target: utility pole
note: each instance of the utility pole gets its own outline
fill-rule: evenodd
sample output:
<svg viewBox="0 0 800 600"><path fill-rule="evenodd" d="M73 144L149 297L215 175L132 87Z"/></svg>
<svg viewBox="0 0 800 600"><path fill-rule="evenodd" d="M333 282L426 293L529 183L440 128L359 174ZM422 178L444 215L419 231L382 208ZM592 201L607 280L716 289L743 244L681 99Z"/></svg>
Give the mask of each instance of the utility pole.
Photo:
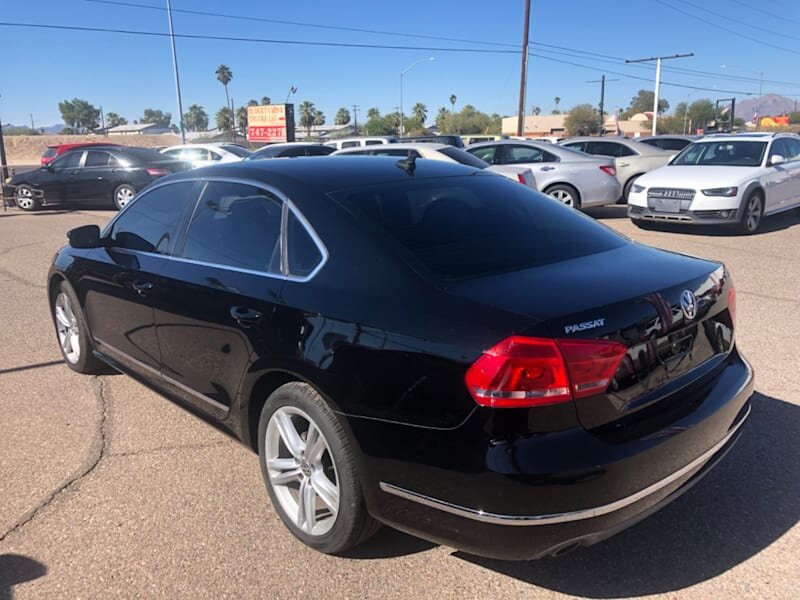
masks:
<svg viewBox="0 0 800 600"><path fill-rule="evenodd" d="M518 136L524 136L525 104L525 97L527 73L527 69L530 21L530 0L525 0L522 47L521 52L521 65L520 86L518 112L517 131Z"/></svg>
<svg viewBox="0 0 800 600"><path fill-rule="evenodd" d="M360 106L356 104L353 104L352 107L353 111L354 123L354 135L357 136L359 135L358 128L358 122L357 117Z"/></svg>
<svg viewBox="0 0 800 600"><path fill-rule="evenodd" d="M33 114L31 113L29 113L31 124L31 130L33 134L35 130ZM101 110L102 112L102 109Z"/></svg>
<svg viewBox="0 0 800 600"><path fill-rule="evenodd" d="M656 61L656 76L654 94L654 104L652 124L652 135L656 135L657 131L657 124L661 74L661 69L662 61L665 60L681 58L694 56L694 53L689 53L685 54L678 54L666 56L654 57L632 60L626 60L625 63L639 63Z"/></svg>
<svg viewBox="0 0 800 600"><path fill-rule="evenodd" d="M178 110L178 115L179 127L181 138L181 143L185 145L186 141L182 103L179 75L176 49L173 26L171 4L171 0L166 0L169 31L173 64L174 78L175 82Z"/></svg>
<svg viewBox="0 0 800 600"><path fill-rule="evenodd" d="M604 95L605 85L606 81L612 82L619 81L619 79L609 79L607 80L605 75L602 75L600 80L591 80L586 83L601 83L601 90L599 106L600 132L600 136L604 135Z"/></svg>
<svg viewBox="0 0 800 600"><path fill-rule="evenodd" d="M105 125L104 112L103 108L104 107L100 106L101 128L102 131L105 136L107 133ZM33 127L33 121L32 116L31 114L32 124L32 129Z"/></svg>
<svg viewBox="0 0 800 600"><path fill-rule="evenodd" d="M2 181L0 181L0 201L2 201L3 211L7 211L5 196L3 189L5 182L9 175L8 171L3 134L2 119L0 116L0 169L2 173Z"/></svg>

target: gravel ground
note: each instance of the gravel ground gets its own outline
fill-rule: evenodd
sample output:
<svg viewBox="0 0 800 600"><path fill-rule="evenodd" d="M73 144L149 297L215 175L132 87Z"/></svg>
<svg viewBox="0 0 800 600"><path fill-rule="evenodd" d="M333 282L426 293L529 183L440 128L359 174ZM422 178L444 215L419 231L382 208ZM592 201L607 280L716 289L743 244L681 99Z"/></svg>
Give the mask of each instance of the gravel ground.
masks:
<svg viewBox="0 0 800 600"><path fill-rule="evenodd" d="M0 329L0 555L0 598L221 597L437 598L523 597L800 598L800 450L800 375L796 339L800 325L800 213L772 218L763 234L744 238L700 231L650 232L636 230L624 216L624 206L592 210L591 215L637 240L660 247L725 260L735 276L738 302L738 344L757 372L753 414L738 445L711 474L682 498L647 520L605 542L558 558L524 563L509 563L477 558L384 529L364 547L346 557L328 557L304 548L284 529L268 502L255 455L126 377L113 375L92 378L79 376L61 364L43 289L47 268L67 229L86 223L104 223L113 213L101 211L0 212L0 294L3 317Z"/></svg>

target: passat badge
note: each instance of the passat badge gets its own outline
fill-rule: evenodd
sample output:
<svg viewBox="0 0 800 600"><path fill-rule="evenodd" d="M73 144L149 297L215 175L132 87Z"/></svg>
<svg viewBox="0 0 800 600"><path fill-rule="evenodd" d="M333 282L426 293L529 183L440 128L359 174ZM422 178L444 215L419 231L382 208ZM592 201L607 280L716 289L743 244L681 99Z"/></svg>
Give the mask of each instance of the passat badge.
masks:
<svg viewBox="0 0 800 600"><path fill-rule="evenodd" d="M697 313L697 301L693 292L689 290L685 290L681 293L680 302L682 311L687 320L691 320L695 318Z"/></svg>
<svg viewBox="0 0 800 600"><path fill-rule="evenodd" d="M564 330L566 334L597 328L603 326L606 320L603 318L593 320L569 325L565 326Z"/></svg>

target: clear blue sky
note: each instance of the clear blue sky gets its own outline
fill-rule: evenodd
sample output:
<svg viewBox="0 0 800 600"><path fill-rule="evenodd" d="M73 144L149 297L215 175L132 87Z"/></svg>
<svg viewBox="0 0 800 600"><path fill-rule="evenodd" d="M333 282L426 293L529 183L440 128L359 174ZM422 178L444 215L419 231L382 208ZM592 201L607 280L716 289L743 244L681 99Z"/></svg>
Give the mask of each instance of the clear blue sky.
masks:
<svg viewBox="0 0 800 600"><path fill-rule="evenodd" d="M572 50L535 46L530 60L527 111L535 104L548 114L559 95L562 110L583 102L598 103L599 84L586 83L604 73L612 80L606 87L606 109L624 108L639 88L652 89L655 66L627 65L612 57L632 59L693 51L696 57L665 62L663 80L713 89L707 92L664 86L661 93L673 106L684 99L730 97L727 91L758 93L759 70L766 81L763 92L800 96L800 8L795 0L771 0L763 14L756 0L640 0L633 2L582 0L532 0L531 40ZM438 51L343 48L177 39L184 105L201 104L211 115L224 104L224 91L213 75L220 62L229 66L235 75L229 89L237 104L266 95L282 103L291 84L299 87L294 101L311 100L331 121L338 107L359 104L363 115L370 106L391 112L399 103L399 72L414 61L434 55L436 61L417 66L405 76L405 111L416 101L425 102L431 116L456 93L458 108L468 103L488 113L516 114L520 54L479 54ZM177 114L168 38L105 33L28 29L0 26L3 53L0 83L0 114L4 123L29 124L32 113L37 127L61 122L57 103L77 96L134 121L147 106ZM180 13L174 13L175 33L311 41L514 50L521 40L523 0L416 0L355 2L351 0L253 1L173 0L173 8L269 19L496 42L510 47L385 35ZM1 21L167 32L165 11L76 0L2 0ZM163 9L165 0L126 0ZM674 68L706 71L704 75L677 72ZM586 65L587 69L554 60ZM742 22L729 21L707 10ZM621 75L647 78L645 82Z"/></svg>

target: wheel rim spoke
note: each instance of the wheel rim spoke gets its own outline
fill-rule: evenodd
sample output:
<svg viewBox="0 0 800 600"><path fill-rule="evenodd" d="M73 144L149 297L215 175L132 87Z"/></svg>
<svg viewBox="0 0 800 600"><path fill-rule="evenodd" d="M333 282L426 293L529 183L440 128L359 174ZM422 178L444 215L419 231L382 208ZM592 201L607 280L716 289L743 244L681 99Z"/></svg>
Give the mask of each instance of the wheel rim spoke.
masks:
<svg viewBox="0 0 800 600"><path fill-rule="evenodd" d="M313 474L310 480L316 494L333 516L337 513L339 500L338 489L322 472Z"/></svg>
<svg viewBox="0 0 800 600"><path fill-rule="evenodd" d="M311 423L307 432L305 454L307 461L311 463L317 463L320 461L325 450L325 443L317 427L312 423Z"/></svg>
<svg viewBox="0 0 800 600"><path fill-rule="evenodd" d="M304 479L300 485L298 503L298 515L297 522L299 527L309 533L312 532L316 524L316 494L313 487L308 479Z"/></svg>
<svg viewBox="0 0 800 600"><path fill-rule="evenodd" d="M298 432L291 418L285 412L278 412L275 416L279 434L284 444L293 457L299 460L305 449L305 445Z"/></svg>
<svg viewBox="0 0 800 600"><path fill-rule="evenodd" d="M71 322L68 318L62 306L56 305L55 311L57 322L65 328L71 327Z"/></svg>
<svg viewBox="0 0 800 600"><path fill-rule="evenodd" d="M267 465L270 472L270 478L275 485L285 485L300 481L301 477L301 472L299 463L293 458L276 458L268 461Z"/></svg>

